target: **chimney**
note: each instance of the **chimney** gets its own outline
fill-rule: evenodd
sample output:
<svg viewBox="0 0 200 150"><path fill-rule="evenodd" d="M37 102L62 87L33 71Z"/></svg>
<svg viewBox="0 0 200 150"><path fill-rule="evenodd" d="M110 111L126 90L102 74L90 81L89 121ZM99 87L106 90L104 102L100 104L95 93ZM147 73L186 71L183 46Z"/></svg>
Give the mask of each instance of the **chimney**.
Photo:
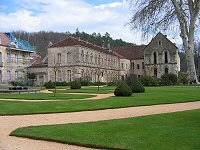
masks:
<svg viewBox="0 0 200 150"><path fill-rule="evenodd" d="M107 49L108 47L109 52L112 52L110 45L110 41L108 39Z"/></svg>
<svg viewBox="0 0 200 150"><path fill-rule="evenodd" d="M49 47L53 45L51 41L50 41L48 45Z"/></svg>

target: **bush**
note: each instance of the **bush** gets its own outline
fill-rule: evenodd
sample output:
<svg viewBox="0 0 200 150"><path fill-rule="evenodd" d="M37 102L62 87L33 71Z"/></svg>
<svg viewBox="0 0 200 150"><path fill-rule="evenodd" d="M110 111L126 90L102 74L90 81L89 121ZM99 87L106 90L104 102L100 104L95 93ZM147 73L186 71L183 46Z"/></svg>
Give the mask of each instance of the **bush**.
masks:
<svg viewBox="0 0 200 150"><path fill-rule="evenodd" d="M109 82L108 81L107 86L116 86L118 84L114 82Z"/></svg>
<svg viewBox="0 0 200 150"><path fill-rule="evenodd" d="M170 73L168 75L170 82L171 80L172 85L174 85L178 83L178 78L176 74Z"/></svg>
<svg viewBox="0 0 200 150"><path fill-rule="evenodd" d="M94 82L90 84L93 86L98 86L98 82ZM104 82L99 82L99 86L106 85L106 83Z"/></svg>
<svg viewBox="0 0 200 150"><path fill-rule="evenodd" d="M158 78L145 75L143 76L141 76L140 79L139 79L144 86L157 86L159 83L160 82Z"/></svg>
<svg viewBox="0 0 200 150"><path fill-rule="evenodd" d="M130 89L131 88L133 93L140 93L145 92L145 89L141 82L138 80L134 80L132 84L130 85Z"/></svg>
<svg viewBox="0 0 200 150"><path fill-rule="evenodd" d="M185 73L179 72L178 77L178 83L181 84L188 84L189 82L187 73Z"/></svg>
<svg viewBox="0 0 200 150"><path fill-rule="evenodd" d="M116 88L114 92L115 96L131 96L132 95L132 91L130 87L124 82L121 82Z"/></svg>
<svg viewBox="0 0 200 150"><path fill-rule="evenodd" d="M56 82L56 86L68 86L69 84L68 83L64 81L65 82Z"/></svg>
<svg viewBox="0 0 200 150"><path fill-rule="evenodd" d="M125 80L128 85L131 89L133 93L140 93L145 92L145 89L141 82L136 78L134 77L127 77L126 80Z"/></svg>
<svg viewBox="0 0 200 150"><path fill-rule="evenodd" d="M87 80L80 79L79 81L80 81L81 86L89 86L90 84L91 83Z"/></svg>
<svg viewBox="0 0 200 150"><path fill-rule="evenodd" d="M54 83L50 80L50 81L45 83L44 85L46 89L54 89L55 87Z"/></svg>
<svg viewBox="0 0 200 150"><path fill-rule="evenodd" d="M178 79L177 76L177 75L171 73L169 74L163 74L161 77L161 84L164 85L173 85L177 84Z"/></svg>
<svg viewBox="0 0 200 150"><path fill-rule="evenodd" d="M70 88L73 89L81 89L81 85L79 81L80 80L75 80L70 83Z"/></svg>

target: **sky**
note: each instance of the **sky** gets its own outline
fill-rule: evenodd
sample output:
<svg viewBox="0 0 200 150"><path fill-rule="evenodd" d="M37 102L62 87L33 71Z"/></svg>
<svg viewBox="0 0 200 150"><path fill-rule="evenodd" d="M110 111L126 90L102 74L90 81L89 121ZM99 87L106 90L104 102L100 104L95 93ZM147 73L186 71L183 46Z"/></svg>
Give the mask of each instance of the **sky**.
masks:
<svg viewBox="0 0 200 150"><path fill-rule="evenodd" d="M46 31L64 32L69 31L73 34L78 27L79 31L84 31L91 34L94 32L99 33L103 35L107 32L115 39L122 39L125 41L138 44L147 44L151 39L154 35L150 36L149 39L145 39L145 40L141 38L141 32L137 30L134 31L130 29L130 25L127 25L131 17L131 9L127 0L0 0L0 32L13 32L11 31L21 30L29 32ZM180 38L173 35L168 36L172 42L180 44L181 42Z"/></svg>

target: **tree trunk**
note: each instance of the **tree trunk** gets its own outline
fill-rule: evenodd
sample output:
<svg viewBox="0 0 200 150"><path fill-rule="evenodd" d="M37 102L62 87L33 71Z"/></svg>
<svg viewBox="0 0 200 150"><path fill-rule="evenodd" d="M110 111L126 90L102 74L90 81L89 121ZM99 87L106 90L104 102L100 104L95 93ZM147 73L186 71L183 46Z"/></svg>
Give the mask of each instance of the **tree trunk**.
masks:
<svg viewBox="0 0 200 150"><path fill-rule="evenodd" d="M188 70L187 69L188 76L190 83L194 82L198 83L198 81L196 71L194 60L194 55L193 51L194 53L194 48L191 46L187 47L185 47L186 55L187 66Z"/></svg>

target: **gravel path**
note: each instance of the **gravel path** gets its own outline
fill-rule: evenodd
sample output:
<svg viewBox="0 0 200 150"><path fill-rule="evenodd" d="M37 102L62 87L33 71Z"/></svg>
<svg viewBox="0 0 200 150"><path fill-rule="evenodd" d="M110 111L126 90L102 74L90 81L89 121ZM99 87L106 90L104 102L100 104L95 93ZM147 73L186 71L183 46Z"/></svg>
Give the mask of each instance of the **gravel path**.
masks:
<svg viewBox="0 0 200 150"><path fill-rule="evenodd" d="M200 109L200 101L195 102L183 103L171 104L159 105L149 106L133 107L127 108L113 109L94 111L90 111L70 113L48 114L29 115L19 116L0 116L0 150L89 150L89 148L86 148L57 143L45 141L41 141L22 138L12 137L9 136L9 133L17 128L21 127L30 126L40 125L57 124L71 123L88 122L94 121L105 120L125 118L141 116L148 115L156 114L173 112L189 110L196 109Z"/></svg>

